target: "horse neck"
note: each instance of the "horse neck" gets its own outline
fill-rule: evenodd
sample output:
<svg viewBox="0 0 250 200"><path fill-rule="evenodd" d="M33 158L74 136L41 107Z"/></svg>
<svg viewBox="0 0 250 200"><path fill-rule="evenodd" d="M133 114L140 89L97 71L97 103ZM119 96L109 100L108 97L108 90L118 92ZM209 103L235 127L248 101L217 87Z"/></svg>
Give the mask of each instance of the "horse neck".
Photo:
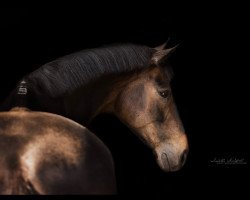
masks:
<svg viewBox="0 0 250 200"><path fill-rule="evenodd" d="M125 85L129 83L133 76L130 72L129 74L125 74L117 76L118 75L110 75L105 77L101 77L101 78L94 82L79 88L70 94L64 97L64 104L66 116L82 124L86 124L90 123L92 119L96 116L101 113L113 113L114 109L114 104L117 96L121 92Z"/></svg>

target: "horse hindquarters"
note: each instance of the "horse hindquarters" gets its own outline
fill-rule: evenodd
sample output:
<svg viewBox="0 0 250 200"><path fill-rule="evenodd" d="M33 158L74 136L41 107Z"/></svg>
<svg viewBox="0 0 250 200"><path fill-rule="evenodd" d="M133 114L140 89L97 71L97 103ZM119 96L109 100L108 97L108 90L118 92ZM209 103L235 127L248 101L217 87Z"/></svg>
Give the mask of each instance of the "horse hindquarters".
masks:
<svg viewBox="0 0 250 200"><path fill-rule="evenodd" d="M0 154L4 155L4 162L0 162L1 166L0 174L1 178L0 187L1 194L94 194L115 194L116 188L112 157L106 146L95 136L83 127L68 119L54 115L42 113L31 112L27 112L20 117L17 115L12 116L7 113L3 116L0 112L0 122L8 123L3 128L0 128L0 136L3 140L0 143ZM6 148L11 144L11 152ZM13 162L17 163L13 168ZM9 142L9 145L5 145Z"/></svg>
<svg viewBox="0 0 250 200"><path fill-rule="evenodd" d="M45 149L38 150L49 154L46 158L44 156L40 157L38 161L35 161L40 164L36 166L35 173L35 178L32 178L27 174L35 185L35 188L39 188L39 191L44 194L111 194L115 193L115 179L113 165L111 157L108 151L98 144L96 140L88 139L85 138L82 145L78 146L78 144L68 144L62 137L57 140L59 148L57 149L49 147L54 145L48 141L46 144ZM28 171L32 171L32 164L29 164L29 160L36 159L37 155L31 152L27 152L23 157L24 162L23 163L25 167ZM62 143L63 149L59 149Z"/></svg>

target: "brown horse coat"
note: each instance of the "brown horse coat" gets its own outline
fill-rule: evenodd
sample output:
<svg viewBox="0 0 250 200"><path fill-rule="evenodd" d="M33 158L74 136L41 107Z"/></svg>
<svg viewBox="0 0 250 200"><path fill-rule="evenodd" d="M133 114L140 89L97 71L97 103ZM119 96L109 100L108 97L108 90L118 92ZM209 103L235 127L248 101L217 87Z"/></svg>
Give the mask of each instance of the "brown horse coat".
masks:
<svg viewBox="0 0 250 200"><path fill-rule="evenodd" d="M112 194L116 191L114 170L112 157L106 146L93 134L87 129L75 122L71 120L58 115L42 112L33 112L27 109L15 107L10 112L0 112L0 193L3 194Z"/></svg>

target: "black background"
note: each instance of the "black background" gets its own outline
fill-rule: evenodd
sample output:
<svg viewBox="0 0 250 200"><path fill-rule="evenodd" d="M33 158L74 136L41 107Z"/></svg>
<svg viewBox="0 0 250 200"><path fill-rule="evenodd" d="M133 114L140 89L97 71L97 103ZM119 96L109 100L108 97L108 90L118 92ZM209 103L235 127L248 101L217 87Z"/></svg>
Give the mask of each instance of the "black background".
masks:
<svg viewBox="0 0 250 200"><path fill-rule="evenodd" d="M175 75L172 85L177 106L189 139L190 151L186 165L181 171L169 174L162 172L156 163L151 151L121 123L112 116L104 115L97 117L92 124L91 128L109 147L114 157L116 168L118 190L119 194L146 194L163 195L185 193L197 194L197 190L205 195L217 192L228 194L234 193L241 194L245 191L245 183L249 178L246 173L249 165L247 145L249 132L246 128L247 124L247 108L244 104L246 100L245 94L250 93L247 89L246 57L247 51L247 17L242 5L227 4L219 5L200 4L178 5L150 5L146 8L133 5L126 6L121 3L116 8L99 5L87 5L62 7L0 7L0 46L1 50L0 73L0 102L5 98L20 78L43 64L61 56L86 48L98 47L106 44L128 42L142 44L154 47L164 42L170 37L170 46L180 43L179 47L170 59ZM210 161L216 158L235 159L244 159L247 164L243 165L216 165Z"/></svg>

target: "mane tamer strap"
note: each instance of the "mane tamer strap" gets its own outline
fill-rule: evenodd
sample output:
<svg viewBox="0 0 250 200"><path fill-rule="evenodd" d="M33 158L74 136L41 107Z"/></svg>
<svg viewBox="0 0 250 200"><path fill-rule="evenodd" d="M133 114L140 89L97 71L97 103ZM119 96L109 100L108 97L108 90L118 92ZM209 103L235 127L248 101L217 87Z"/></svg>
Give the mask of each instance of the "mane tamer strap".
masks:
<svg viewBox="0 0 250 200"><path fill-rule="evenodd" d="M18 87L18 93L16 94L21 95L26 95L27 93L26 81L22 80L24 81L21 81Z"/></svg>
<svg viewBox="0 0 250 200"><path fill-rule="evenodd" d="M27 106L28 96L28 88L27 83L24 79L20 81L17 87L17 89L16 94L13 100L14 100L13 105L12 103L12 107L25 107Z"/></svg>

